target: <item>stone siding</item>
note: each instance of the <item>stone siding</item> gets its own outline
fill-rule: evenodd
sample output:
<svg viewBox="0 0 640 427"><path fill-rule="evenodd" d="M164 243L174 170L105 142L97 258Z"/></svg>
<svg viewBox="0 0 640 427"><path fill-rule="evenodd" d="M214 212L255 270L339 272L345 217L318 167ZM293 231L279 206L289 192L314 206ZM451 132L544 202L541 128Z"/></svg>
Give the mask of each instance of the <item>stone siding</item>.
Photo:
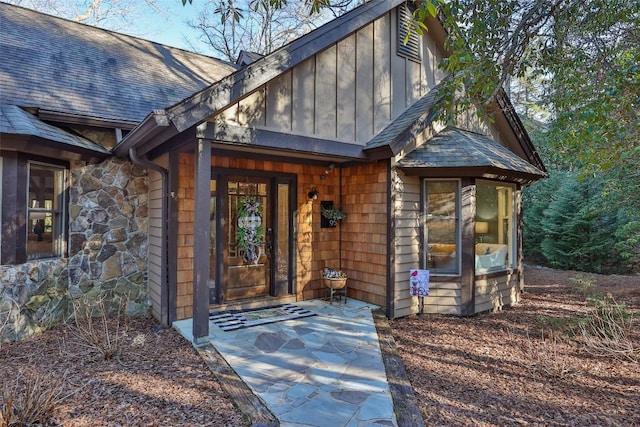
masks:
<svg viewBox="0 0 640 427"><path fill-rule="evenodd" d="M124 160L112 158L97 165L72 165L70 172L69 201L69 223L68 236L69 258L37 260L20 265L0 265L0 341L19 340L60 321L69 314L69 300L82 297L93 297L103 294L109 296L124 296L130 299L129 312L138 312L147 309L148 209L148 179L146 170Z"/></svg>

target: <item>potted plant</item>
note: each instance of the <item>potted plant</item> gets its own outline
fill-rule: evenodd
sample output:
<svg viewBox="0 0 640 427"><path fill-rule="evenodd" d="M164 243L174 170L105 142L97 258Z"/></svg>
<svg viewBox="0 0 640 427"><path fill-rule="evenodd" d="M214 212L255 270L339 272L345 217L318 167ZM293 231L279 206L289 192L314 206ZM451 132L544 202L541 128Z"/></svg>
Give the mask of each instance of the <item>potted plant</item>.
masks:
<svg viewBox="0 0 640 427"><path fill-rule="evenodd" d="M323 271L322 278L324 286L331 289L343 289L346 285L347 279L347 275L344 271L332 269L325 267Z"/></svg>
<svg viewBox="0 0 640 427"><path fill-rule="evenodd" d="M332 204L328 206L321 205L321 212L323 217L327 219L331 227L335 227L338 221L346 218L348 216L343 212L341 211L340 207Z"/></svg>

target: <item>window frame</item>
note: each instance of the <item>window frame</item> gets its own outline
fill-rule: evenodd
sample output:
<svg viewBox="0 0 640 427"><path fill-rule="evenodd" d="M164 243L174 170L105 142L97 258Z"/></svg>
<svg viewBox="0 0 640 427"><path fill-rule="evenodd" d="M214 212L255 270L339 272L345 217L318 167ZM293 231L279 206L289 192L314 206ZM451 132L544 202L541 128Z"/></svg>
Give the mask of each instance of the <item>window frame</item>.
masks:
<svg viewBox="0 0 640 427"><path fill-rule="evenodd" d="M496 220L499 228L500 220L509 219L506 236L509 238L507 243L494 242L498 244L505 244L507 247L507 253L506 258L509 262L503 265L484 268L476 268L476 264L474 261L474 271L476 276L517 269L518 247L517 233L518 215L516 207L516 197L518 186L514 183L488 180L484 179L475 180L476 190L479 185L486 185L496 188L497 193ZM510 189L510 200L504 205L500 204L500 187L505 187ZM478 255L475 254L475 245L479 243L477 234L474 233L474 257ZM477 211L473 222L486 220L478 217ZM509 208L508 211L500 212L503 208ZM477 198L476 200L476 211L478 206ZM498 240L500 235L498 230Z"/></svg>
<svg viewBox="0 0 640 427"><path fill-rule="evenodd" d="M421 230L422 234L421 238L423 246L422 257L422 265L429 269L431 276L458 277L462 275L462 234L461 230L462 222L462 180L459 178L422 178L421 183L421 196L422 200L421 207L421 215L423 219ZM455 270L451 272L440 272L430 269L430 245L435 244L429 242L429 231L428 227L429 223L428 204L428 183L452 183L456 183L455 192L455 201L456 205L455 214Z"/></svg>
<svg viewBox="0 0 640 427"><path fill-rule="evenodd" d="M18 265L43 259L64 258L68 256L69 246L68 242L69 232L68 215L69 191L71 169L69 161L22 152L0 150L0 156L2 160L2 167L0 171L0 239L2 239L0 247L0 266ZM59 246L53 256L53 250L48 257L27 257L28 234L30 225L29 216L29 175L30 163L36 163L63 171L63 175L60 180L61 186L56 192L61 195L59 224L60 234Z"/></svg>
<svg viewBox="0 0 640 427"><path fill-rule="evenodd" d="M54 164L39 160L27 160L26 163L26 207L27 223L25 241L25 250L27 261L31 261L52 258L63 258L66 254L67 229L66 224L67 196L66 185L69 173L68 168L60 165ZM51 208L31 206L31 179L33 167L46 170L53 172L54 178L53 187L54 193ZM52 250L49 252L30 254L29 245L29 234L33 232L32 225L32 214L46 215L50 215L52 224Z"/></svg>

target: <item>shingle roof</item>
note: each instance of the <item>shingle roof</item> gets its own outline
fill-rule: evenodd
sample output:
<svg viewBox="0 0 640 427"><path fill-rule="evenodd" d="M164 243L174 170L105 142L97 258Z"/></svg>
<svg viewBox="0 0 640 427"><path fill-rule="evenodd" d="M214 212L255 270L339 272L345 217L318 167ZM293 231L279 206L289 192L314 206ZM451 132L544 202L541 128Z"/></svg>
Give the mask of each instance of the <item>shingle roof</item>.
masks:
<svg viewBox="0 0 640 427"><path fill-rule="evenodd" d="M482 135L462 130L454 127L448 126L424 144L409 153L396 164L401 168L488 168L508 172L513 172L542 177L547 176L544 172L534 166L491 139Z"/></svg>
<svg viewBox="0 0 640 427"><path fill-rule="evenodd" d="M365 146L365 150L377 148L385 145L403 147L420 133L434 121L436 111L432 110L438 101L438 93L440 88L443 83L442 82L411 106L379 133L372 138Z"/></svg>
<svg viewBox="0 0 640 427"><path fill-rule="evenodd" d="M223 61L140 39L80 24L0 2L0 104L37 108L95 118L138 123L153 110L174 104L236 70L236 66Z"/></svg>
<svg viewBox="0 0 640 427"><path fill-rule="evenodd" d="M41 121L31 114L14 105L0 105L0 134L9 134L22 136L39 138L61 144L67 146L66 148L72 151L76 148L85 149L108 155L110 151L86 139L45 123Z"/></svg>

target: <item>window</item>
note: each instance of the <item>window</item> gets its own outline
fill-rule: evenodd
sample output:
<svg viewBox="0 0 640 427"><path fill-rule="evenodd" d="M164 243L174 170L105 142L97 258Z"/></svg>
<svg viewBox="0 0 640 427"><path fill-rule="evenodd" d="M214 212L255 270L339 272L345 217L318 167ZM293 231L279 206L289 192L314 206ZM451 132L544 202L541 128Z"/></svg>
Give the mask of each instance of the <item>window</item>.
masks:
<svg viewBox="0 0 640 427"><path fill-rule="evenodd" d="M515 267L515 210L513 200L515 185L485 181L477 181L476 192L475 245L475 266L476 272L484 272L500 270Z"/></svg>
<svg viewBox="0 0 640 427"><path fill-rule="evenodd" d="M411 31L410 28L413 17L412 15L413 11L406 2L398 8L397 13L398 18L397 23L397 55L419 62L422 60L421 59L420 36L415 31Z"/></svg>
<svg viewBox="0 0 640 427"><path fill-rule="evenodd" d="M28 186L27 209L28 217L27 228L26 251L28 260L58 256L62 256L66 249L64 236L65 178L65 169L41 163L28 162Z"/></svg>
<svg viewBox="0 0 640 427"><path fill-rule="evenodd" d="M458 250L460 238L460 219L460 184L458 180L424 180L424 186L425 218L424 233L426 244L426 265L432 274L445 274L458 275L460 270L460 251Z"/></svg>

